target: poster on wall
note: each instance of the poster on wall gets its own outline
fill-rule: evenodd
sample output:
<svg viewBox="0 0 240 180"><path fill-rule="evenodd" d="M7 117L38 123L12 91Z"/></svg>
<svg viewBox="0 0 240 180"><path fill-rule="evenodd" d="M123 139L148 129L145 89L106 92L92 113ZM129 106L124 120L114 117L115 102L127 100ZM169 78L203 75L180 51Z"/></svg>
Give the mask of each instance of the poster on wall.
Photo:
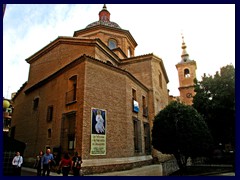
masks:
<svg viewBox="0 0 240 180"><path fill-rule="evenodd" d="M106 117L106 110L96 108L92 108L91 111L91 150L90 155L106 155Z"/></svg>

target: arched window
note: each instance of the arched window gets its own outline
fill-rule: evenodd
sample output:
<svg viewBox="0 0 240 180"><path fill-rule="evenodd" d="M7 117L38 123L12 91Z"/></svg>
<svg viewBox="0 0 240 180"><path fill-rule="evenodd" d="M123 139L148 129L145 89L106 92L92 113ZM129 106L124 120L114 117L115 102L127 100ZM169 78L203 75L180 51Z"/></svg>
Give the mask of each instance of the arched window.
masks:
<svg viewBox="0 0 240 180"><path fill-rule="evenodd" d="M108 46L110 49L115 49L117 47L117 43L116 40L112 39L109 39Z"/></svg>
<svg viewBox="0 0 240 180"><path fill-rule="evenodd" d="M186 78L190 77L190 73L189 69L184 69L184 77Z"/></svg>

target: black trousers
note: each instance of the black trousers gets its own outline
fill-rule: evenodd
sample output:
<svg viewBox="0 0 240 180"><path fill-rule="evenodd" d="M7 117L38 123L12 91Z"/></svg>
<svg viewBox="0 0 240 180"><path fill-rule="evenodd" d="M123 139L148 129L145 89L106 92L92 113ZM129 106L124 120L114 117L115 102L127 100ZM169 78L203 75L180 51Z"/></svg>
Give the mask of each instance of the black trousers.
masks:
<svg viewBox="0 0 240 180"><path fill-rule="evenodd" d="M21 167L14 167L13 171L13 175L16 176L21 176Z"/></svg>
<svg viewBox="0 0 240 180"><path fill-rule="evenodd" d="M68 176L70 169L70 167L62 167L62 172L63 176Z"/></svg>
<svg viewBox="0 0 240 180"><path fill-rule="evenodd" d="M38 167L37 170L37 176L41 176L42 169L40 168L42 167Z"/></svg>
<svg viewBox="0 0 240 180"><path fill-rule="evenodd" d="M73 167L72 169L73 171L73 175L76 176L80 176L80 168Z"/></svg>
<svg viewBox="0 0 240 180"><path fill-rule="evenodd" d="M42 176L46 176L44 175L49 176L50 174L50 164L43 164L43 171ZM46 173L47 171L47 175Z"/></svg>

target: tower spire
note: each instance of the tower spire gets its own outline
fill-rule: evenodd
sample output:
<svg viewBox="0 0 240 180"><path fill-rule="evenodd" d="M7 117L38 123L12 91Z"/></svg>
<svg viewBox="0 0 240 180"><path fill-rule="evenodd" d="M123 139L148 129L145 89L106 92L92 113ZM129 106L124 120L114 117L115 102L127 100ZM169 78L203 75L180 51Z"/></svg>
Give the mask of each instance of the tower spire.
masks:
<svg viewBox="0 0 240 180"><path fill-rule="evenodd" d="M104 4L103 9L103 10L107 10L106 4Z"/></svg>
<svg viewBox="0 0 240 180"><path fill-rule="evenodd" d="M190 61L189 60L189 55L186 50L187 47L185 43L183 34L181 34L182 36L182 56L181 54L182 62Z"/></svg>

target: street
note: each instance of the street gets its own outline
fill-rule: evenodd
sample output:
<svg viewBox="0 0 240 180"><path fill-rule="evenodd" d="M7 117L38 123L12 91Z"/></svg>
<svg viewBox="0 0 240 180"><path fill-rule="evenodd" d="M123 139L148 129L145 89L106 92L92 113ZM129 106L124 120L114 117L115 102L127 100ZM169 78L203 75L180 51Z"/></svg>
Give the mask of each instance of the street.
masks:
<svg viewBox="0 0 240 180"><path fill-rule="evenodd" d="M148 165L150 166L145 166L137 168L134 168L130 170L119 171L113 172L103 173L99 174L85 175L86 176L162 176L158 165ZM36 176L36 169L29 168L23 167L22 170L21 176ZM206 176L235 176L235 172L224 172L226 173L222 173L207 175L203 175ZM50 176L62 176L62 174L59 174L52 172L51 171Z"/></svg>

